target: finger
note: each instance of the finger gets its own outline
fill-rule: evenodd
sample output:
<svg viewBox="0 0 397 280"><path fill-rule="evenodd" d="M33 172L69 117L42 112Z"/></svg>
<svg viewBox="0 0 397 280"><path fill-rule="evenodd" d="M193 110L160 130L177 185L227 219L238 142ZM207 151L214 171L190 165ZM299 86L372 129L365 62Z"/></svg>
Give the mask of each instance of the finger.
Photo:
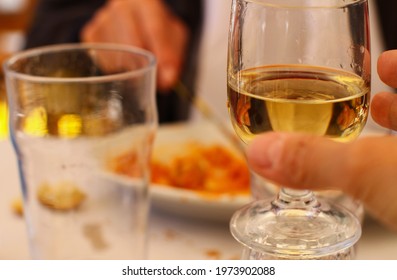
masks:
<svg viewBox="0 0 397 280"><path fill-rule="evenodd" d="M333 189L340 190L364 202L368 210L385 223L397 229L397 204L393 202L397 196L397 137L383 137L363 138L351 143L345 144L319 137L295 134L275 133L269 133L257 137L248 147L247 158L252 169L260 175L280 185L304 189Z"/></svg>
<svg viewBox="0 0 397 280"><path fill-rule="evenodd" d="M343 187L340 185L346 183L341 176L335 178L335 174L345 175L345 168L342 167L341 158L334 155L344 154L345 145L341 145L331 140L305 135L293 135L282 133L270 133L256 137L249 146L247 152L248 163L254 171L276 183L289 187L304 188L328 189L334 186Z"/></svg>
<svg viewBox="0 0 397 280"><path fill-rule="evenodd" d="M184 23L170 12L162 1L154 0L152 1L147 1L145 6L141 6L139 18L141 19L142 24L142 28L146 36L146 42L150 50L156 55L158 61L158 65L159 81L158 79L159 89L168 90L175 85L179 77L184 59L188 38L188 32Z"/></svg>
<svg viewBox="0 0 397 280"><path fill-rule="evenodd" d="M114 3L111 7L110 17L108 23L112 24L112 28L107 28L103 25L102 29L107 30L107 34L110 42L125 44L134 46L140 48L148 48L145 38L146 34L142 31L137 14L136 10L127 5L125 1L111 1Z"/></svg>
<svg viewBox="0 0 397 280"><path fill-rule="evenodd" d="M174 40L168 44L164 45L165 47L161 50L157 48L160 52L159 59L159 65L158 69L159 73L159 88L166 91L175 86L181 74L183 65L185 61L186 55L187 40L188 33L186 28L177 23L173 27L173 35L169 34L169 36L174 36Z"/></svg>
<svg viewBox="0 0 397 280"><path fill-rule="evenodd" d="M111 1L104 7L97 12L92 19L86 24L81 33L82 41L87 42L105 42L127 44L139 47L144 47L143 37L135 21L134 11L127 6L125 1Z"/></svg>
<svg viewBox="0 0 397 280"><path fill-rule="evenodd" d="M378 60L377 68L380 79L385 83L390 86L396 88L397 86L397 50L391 50L385 52L381 54Z"/></svg>
<svg viewBox="0 0 397 280"><path fill-rule="evenodd" d="M386 92L382 92L375 95L372 100L371 105L371 114L373 118L378 124L382 126L393 130L397 130L397 95L393 93Z"/></svg>

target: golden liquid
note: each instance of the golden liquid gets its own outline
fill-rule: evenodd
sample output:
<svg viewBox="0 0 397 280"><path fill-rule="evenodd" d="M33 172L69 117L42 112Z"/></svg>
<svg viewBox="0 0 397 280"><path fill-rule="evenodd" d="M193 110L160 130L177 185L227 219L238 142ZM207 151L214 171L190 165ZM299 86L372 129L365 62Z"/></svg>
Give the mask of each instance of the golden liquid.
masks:
<svg viewBox="0 0 397 280"><path fill-rule="evenodd" d="M38 85L25 83L20 89L18 103L19 109L17 121L18 129L28 135L37 137L52 136L57 136L63 138L73 138L81 136L95 136L104 135L122 128L122 110L118 94L110 95L104 89L94 85L90 87L78 84L74 85L60 84Z"/></svg>
<svg viewBox="0 0 397 280"><path fill-rule="evenodd" d="M6 98L5 86L4 85L3 77L0 76L0 139L5 139L8 135L8 108Z"/></svg>
<svg viewBox="0 0 397 280"><path fill-rule="evenodd" d="M65 138L72 138L85 135L86 136L97 136L106 134L114 130L115 125L105 118L98 116L89 116L75 113L65 114L54 114L48 113L44 107L37 107L26 117L22 123L22 131L27 134L32 136L41 137L48 135L54 135Z"/></svg>
<svg viewBox="0 0 397 280"><path fill-rule="evenodd" d="M234 128L241 139L247 143L256 135L268 131L300 132L329 137L339 141L350 141L359 135L365 124L368 114L370 94L369 85L361 77L348 72L325 68L288 65L261 67L244 70L229 78L228 87L228 106Z"/></svg>

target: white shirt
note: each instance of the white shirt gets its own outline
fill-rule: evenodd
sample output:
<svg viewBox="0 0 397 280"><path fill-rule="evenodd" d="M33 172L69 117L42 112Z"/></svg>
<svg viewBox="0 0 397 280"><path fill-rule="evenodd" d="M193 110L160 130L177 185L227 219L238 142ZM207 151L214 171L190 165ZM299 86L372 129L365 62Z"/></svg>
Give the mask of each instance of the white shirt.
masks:
<svg viewBox="0 0 397 280"><path fill-rule="evenodd" d="M227 47L229 24L231 5L232 0L205 0L204 23L202 33L202 39L199 54L198 79L196 89L196 94L199 94L211 107L216 113L228 123L229 119L226 102L227 100L227 81L226 77L227 55ZM192 120L198 120L202 119L202 115L193 109Z"/></svg>

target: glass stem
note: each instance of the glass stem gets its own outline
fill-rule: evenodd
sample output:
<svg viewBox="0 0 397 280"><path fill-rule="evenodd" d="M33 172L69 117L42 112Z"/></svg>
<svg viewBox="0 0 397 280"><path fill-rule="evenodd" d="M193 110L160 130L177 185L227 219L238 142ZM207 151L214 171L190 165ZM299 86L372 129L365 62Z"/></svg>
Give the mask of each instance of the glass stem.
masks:
<svg viewBox="0 0 397 280"><path fill-rule="evenodd" d="M275 211L279 211L285 209L292 209L310 211L313 215L319 211L320 204L315 195L312 191L308 190L298 190L282 187L279 192L276 199L272 203L273 207Z"/></svg>

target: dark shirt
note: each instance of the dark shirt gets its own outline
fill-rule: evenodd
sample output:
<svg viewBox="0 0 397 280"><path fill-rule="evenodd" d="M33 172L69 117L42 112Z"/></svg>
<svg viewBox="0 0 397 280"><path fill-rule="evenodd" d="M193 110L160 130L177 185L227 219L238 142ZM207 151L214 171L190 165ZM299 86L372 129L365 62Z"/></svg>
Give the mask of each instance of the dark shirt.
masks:
<svg viewBox="0 0 397 280"><path fill-rule="evenodd" d="M397 0L377 0L376 3L378 10L379 20L381 27L382 34L384 39L385 46L386 50L397 49Z"/></svg>
<svg viewBox="0 0 397 280"><path fill-rule="evenodd" d="M39 0L33 20L26 36L26 43L25 48L30 48L53 44L80 42L80 30L90 19L98 9L106 3L106 0ZM194 86L197 69L197 55L201 31L201 26L203 15L203 4L201 0L164 0L172 11L184 21L189 29L191 34L187 53L181 79L191 92L194 92ZM177 95L174 91L167 93L157 94L157 105L160 123L180 121L186 120L189 116L190 103L186 100Z"/></svg>

